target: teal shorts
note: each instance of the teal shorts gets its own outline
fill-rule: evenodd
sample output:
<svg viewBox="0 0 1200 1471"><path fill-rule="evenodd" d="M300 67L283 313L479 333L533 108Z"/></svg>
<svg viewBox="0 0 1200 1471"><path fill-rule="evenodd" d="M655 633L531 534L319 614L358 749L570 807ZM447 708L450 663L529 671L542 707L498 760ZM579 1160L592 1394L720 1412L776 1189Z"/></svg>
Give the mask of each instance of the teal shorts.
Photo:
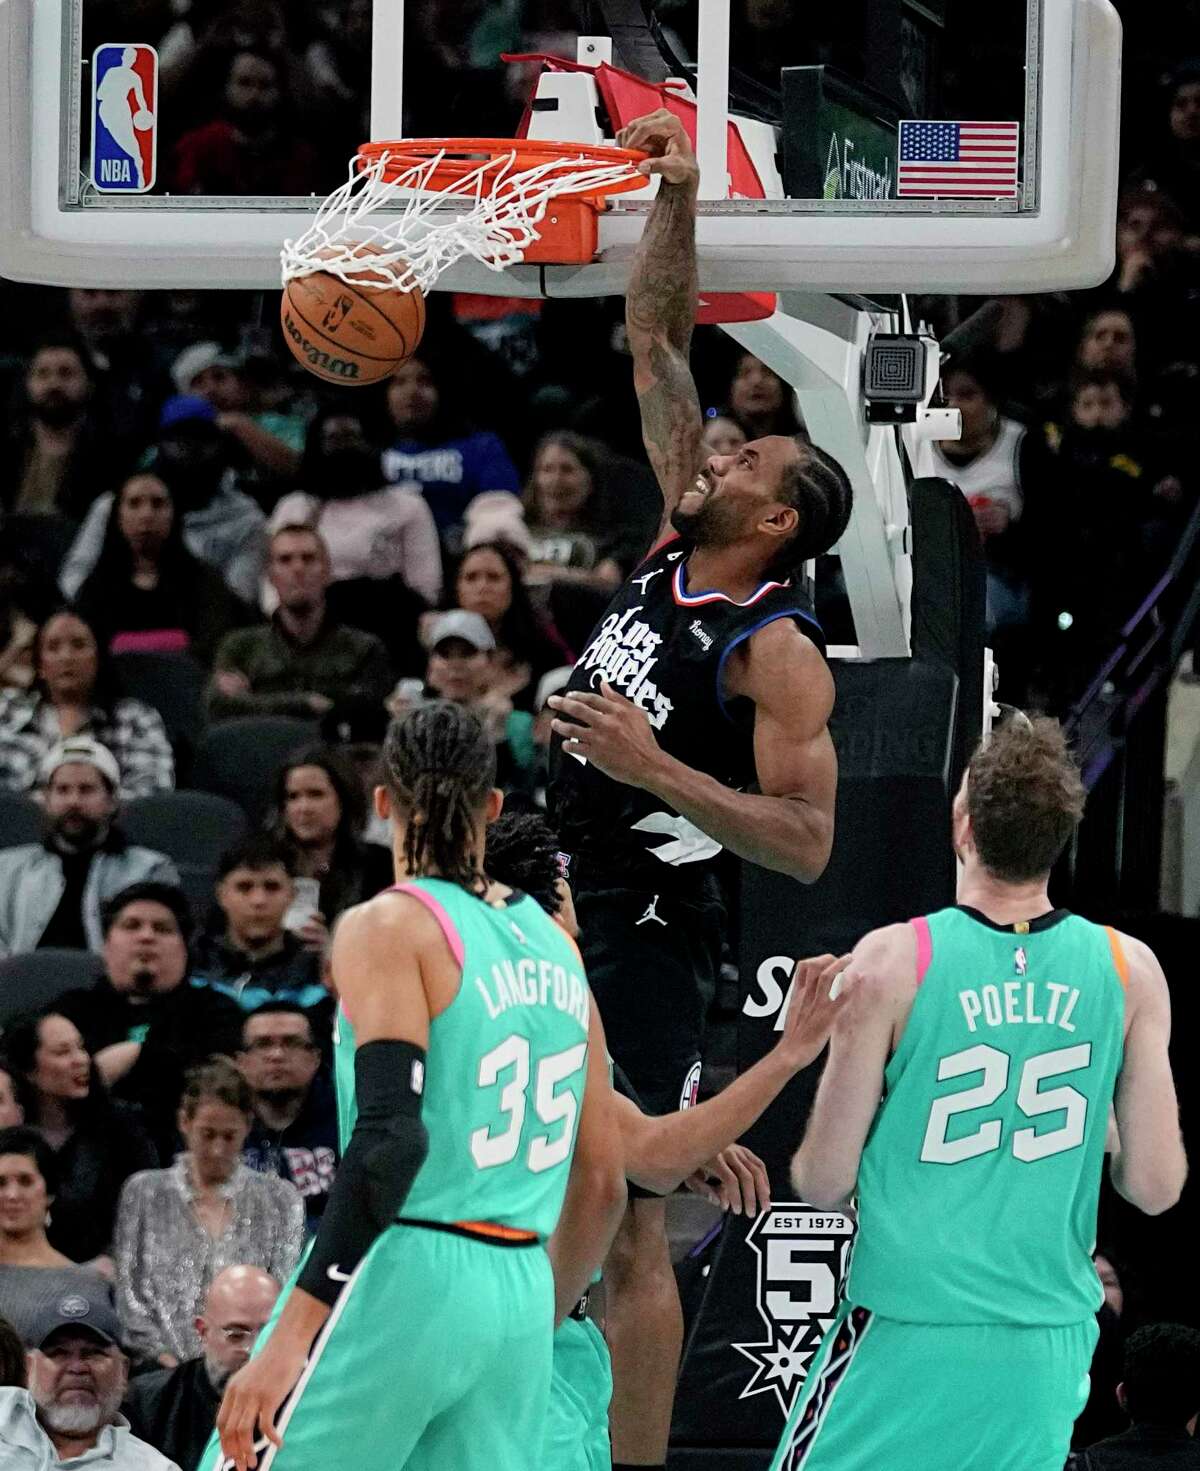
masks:
<svg viewBox="0 0 1200 1471"><path fill-rule="evenodd" d="M283 1448L268 1447L258 1458L259 1471L328 1471L341 1466L370 1471L529 1471L529 1447L541 1442L550 1388L554 1305L552 1271L544 1248L500 1246L441 1231L394 1225L378 1239L337 1300L297 1386L278 1420ZM200 1462L201 1471L217 1471L226 1464L212 1441Z"/></svg>
<svg viewBox="0 0 1200 1471"><path fill-rule="evenodd" d="M609 1471L611 1460L608 1414L612 1391L611 1363L608 1347L600 1331L590 1319L566 1318L554 1335L551 1386L538 1471Z"/></svg>
<svg viewBox="0 0 1200 1471"><path fill-rule="evenodd" d="M771 1465L771 1471L933 1471L1062 1471L1069 1449L1073 1423L1087 1400L1089 1368L1098 1332L1094 1318L1067 1326L930 1325L899 1322L843 1302L817 1353Z"/></svg>

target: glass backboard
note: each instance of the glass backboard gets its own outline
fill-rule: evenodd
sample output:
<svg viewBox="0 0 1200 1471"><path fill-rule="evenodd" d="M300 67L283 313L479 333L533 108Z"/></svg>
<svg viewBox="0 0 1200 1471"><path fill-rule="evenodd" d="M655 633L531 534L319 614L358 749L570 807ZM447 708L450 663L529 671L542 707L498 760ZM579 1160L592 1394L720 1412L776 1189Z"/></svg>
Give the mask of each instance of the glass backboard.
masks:
<svg viewBox="0 0 1200 1471"><path fill-rule="evenodd" d="M468 0L327 0L302 7L257 0L175 6L147 0L10 0L0 8L0 64L11 83L3 103L6 146L0 153L0 274L61 284L267 287L278 283L281 241L301 234L318 201L341 181L358 142L392 136L530 136L598 143L668 90L693 115L703 169L698 236L702 287L710 290L965 291L1060 289L1101 280L1110 270L1116 187L1120 25L1108 0L846 0L827 8L775 0L546 0L521 7ZM651 199L647 192L620 196L603 216L597 261L582 267L514 267L500 279L471 261L454 268L443 285L496 294L596 295L620 291Z"/></svg>

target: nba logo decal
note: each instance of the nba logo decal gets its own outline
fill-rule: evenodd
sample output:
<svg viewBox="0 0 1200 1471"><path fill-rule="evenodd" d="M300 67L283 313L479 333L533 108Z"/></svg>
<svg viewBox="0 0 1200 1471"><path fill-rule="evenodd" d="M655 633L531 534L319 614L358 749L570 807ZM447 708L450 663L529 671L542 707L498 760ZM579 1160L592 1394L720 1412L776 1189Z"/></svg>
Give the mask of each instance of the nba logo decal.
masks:
<svg viewBox="0 0 1200 1471"><path fill-rule="evenodd" d="M156 176L158 81L158 57L155 48L145 44L108 43L98 46L93 56L92 83L92 182L99 192L138 193L152 189Z"/></svg>

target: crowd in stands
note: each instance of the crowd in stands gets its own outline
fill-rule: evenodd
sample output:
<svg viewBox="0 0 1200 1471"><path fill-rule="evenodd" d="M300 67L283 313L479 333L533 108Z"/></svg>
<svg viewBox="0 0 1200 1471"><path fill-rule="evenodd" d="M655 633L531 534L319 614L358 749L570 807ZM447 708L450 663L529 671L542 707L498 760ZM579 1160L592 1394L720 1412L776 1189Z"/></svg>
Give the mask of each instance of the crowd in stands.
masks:
<svg viewBox="0 0 1200 1471"><path fill-rule="evenodd" d="M1 1323L0 1440L76 1455L102 1441L117 1471L166 1465L195 1467L226 1378L245 1358L326 1199L338 1164L326 948L337 915L393 882L387 830L370 804L386 719L433 695L475 707L493 733L511 806L543 804L550 727L546 710L609 595L640 559L656 524L657 492L642 455L619 301L544 302L437 295L419 352L380 389L325 395L262 329L263 301L251 294L0 288L0 1025L0 1313L31 1352L28 1365ZM1113 278L1091 292L1003 299L991 338L950 363L944 392L963 417L962 438L935 447L939 468L968 497L988 560L988 619L1007 698L1064 714L1166 562L1200 499L1200 16L1181 5L1171 45L1134 24L1127 53L1129 131ZM173 109L159 149L169 187L181 192L289 194L332 187L364 125L369 0L286 9L272 0L146 0ZM507 134L520 116L522 90L496 62L501 49L534 49L573 27L573 6L425 2L408 131ZM1193 1330L1160 1324L1129 1335L1090 1436L1123 1439L1078 1454L1078 1469L1128 1466L1147 1439L1179 1447L1200 1405ZM805 431L787 386L759 360L701 328L693 352L711 453L727 454L749 436ZM94 1385L97 1424L81 1439L57 1404L68 1366ZM834 558L818 568L819 605L833 643L854 641ZM978 300L924 298L916 309L942 333L970 315ZM84 12L97 41L115 7L99 1Z"/></svg>

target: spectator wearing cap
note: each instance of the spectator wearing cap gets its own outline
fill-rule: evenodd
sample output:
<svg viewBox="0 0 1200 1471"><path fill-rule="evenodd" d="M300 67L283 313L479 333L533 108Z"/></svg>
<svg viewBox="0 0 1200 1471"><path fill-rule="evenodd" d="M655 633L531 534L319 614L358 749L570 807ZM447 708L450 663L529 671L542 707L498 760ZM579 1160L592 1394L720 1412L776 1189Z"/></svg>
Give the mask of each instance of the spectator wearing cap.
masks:
<svg viewBox="0 0 1200 1471"><path fill-rule="evenodd" d="M53 1219L48 1218L47 1235L50 1243L72 1261L82 1263L110 1277L114 1268L109 1254L120 1186L134 1172L157 1165L160 1161L135 1108L110 1098L74 1023L51 1007L36 1015L16 1019L5 1027L4 1055L16 1075L25 1123L43 1138L51 1151L56 1179Z"/></svg>
<svg viewBox="0 0 1200 1471"><path fill-rule="evenodd" d="M59 1197L59 1176L53 1152L34 1128L17 1127L0 1130L0 1310L24 1338L33 1331L48 1299L57 1299L73 1291L98 1287L98 1274L78 1265L50 1241L48 1233L54 1207Z"/></svg>
<svg viewBox="0 0 1200 1471"><path fill-rule="evenodd" d="M462 556L455 581L455 601L458 608L481 615L491 631L496 646L494 687L510 697L517 707L529 710L538 680L549 670L573 662L574 656L551 621L535 609L523 578L523 562L512 546L502 540L474 545Z"/></svg>
<svg viewBox="0 0 1200 1471"><path fill-rule="evenodd" d="M81 341L66 335L45 340L31 355L23 380L23 401L6 436L6 463L10 471L0 492L0 510L40 516L58 514L72 521L80 520L97 493L124 466L95 404L95 386L91 360Z"/></svg>
<svg viewBox="0 0 1200 1471"><path fill-rule="evenodd" d="M271 514L271 527L306 525L318 529L329 550L332 582L340 585L365 580L376 583L397 578L427 606L435 606L442 592L442 563L440 543L431 511L415 485L384 483L379 448L372 442L364 416L340 405L320 410L309 425L300 477L301 490L282 497ZM342 586L343 598L350 590Z"/></svg>
<svg viewBox="0 0 1200 1471"><path fill-rule="evenodd" d="M178 394L204 398L217 412L217 426L239 447L255 473L270 481L291 480L300 468L305 430L303 419L264 409L257 403L253 379L248 375L246 359L242 354L224 352L218 343L205 340L186 348L175 360L170 371Z"/></svg>
<svg viewBox="0 0 1200 1471"><path fill-rule="evenodd" d="M326 595L330 580L330 560L323 539L312 527L284 526L271 535L268 574L279 604L268 625L238 630L228 635L219 646L209 698L210 710L215 717L255 714L272 714L319 717L344 700L381 702L391 685L392 672L386 649L375 635L338 623L329 613Z"/></svg>
<svg viewBox="0 0 1200 1471"><path fill-rule="evenodd" d="M295 1266L303 1243L304 1210L297 1189L280 1177L249 1170L240 1156L254 1114L248 1086L228 1057L214 1057L187 1072L177 1123L186 1147L169 1169L145 1171L128 1179L122 1192L116 1231L117 1301L126 1343L138 1358L170 1368L202 1352L196 1324L209 1285L223 1268L239 1264L258 1266L282 1282Z"/></svg>
<svg viewBox="0 0 1200 1471"><path fill-rule="evenodd" d="M527 711L514 709L511 698L496 681L496 646L490 627L480 614L457 609L437 615L428 626L429 660L426 676L427 687L439 697L471 708L482 718L497 748L497 785L506 790L531 791L536 755L533 732L533 716Z"/></svg>
<svg viewBox="0 0 1200 1471"><path fill-rule="evenodd" d="M1071 1455L1066 1471L1196 1471L1200 1466L1200 1446L1194 1438L1200 1407L1200 1333L1195 1328L1163 1321L1136 1329L1125 1344L1123 1378L1116 1391L1118 1403L1132 1423L1128 1429Z"/></svg>
<svg viewBox="0 0 1200 1471"><path fill-rule="evenodd" d="M338 1158L337 1112L333 1090L321 1064L321 1051L310 1014L294 1003L268 1000L245 1018L238 1066L253 1094L254 1118L243 1148L243 1161L253 1169L290 1180L304 1200L307 1229L315 1231L332 1189Z"/></svg>
<svg viewBox="0 0 1200 1471"><path fill-rule="evenodd" d="M133 1434L120 1408L128 1383L128 1361L120 1348L118 1318L97 1283L97 1288L73 1290L45 1305L27 1337L29 1389L0 1388L0 1464L15 1471L48 1471L63 1465L87 1466L88 1471L179 1471L175 1464Z"/></svg>
<svg viewBox="0 0 1200 1471"><path fill-rule="evenodd" d="M190 396L169 398L161 412L157 447L150 466L169 486L181 519L184 543L193 554L219 571L233 592L247 604L256 602L265 554L265 517L255 500L237 488L237 473L229 464L229 444L217 424L217 412L206 399ZM65 596L74 597L99 559L114 501L111 491L95 501L63 563L58 582Z"/></svg>
<svg viewBox="0 0 1200 1471"><path fill-rule="evenodd" d="M275 1279L258 1267L239 1265L226 1268L214 1278L195 1324L203 1352L173 1369L156 1369L131 1379L123 1408L134 1434L156 1448L185 1471L198 1471L204 1450L213 1430L223 1391L230 1377L248 1361L254 1343L268 1320L280 1289Z"/></svg>
<svg viewBox="0 0 1200 1471"><path fill-rule="evenodd" d="M186 896L172 885L150 882L131 886L109 900L103 911L105 975L91 987L70 991L56 1001L55 1009L75 1023L113 1097L138 1105L161 1158L170 1158L176 1145L175 1114L185 1070L212 1054L237 1050L242 1013L231 1000L207 987L188 983L191 922Z"/></svg>
<svg viewBox="0 0 1200 1471"><path fill-rule="evenodd" d="M246 1013L275 998L318 1009L326 1032L331 1022L332 1000L321 979L320 955L285 928L285 917L295 898L292 856L282 841L267 834L252 834L222 854L217 869L215 896L225 924L222 933L202 936L196 944L192 968L193 977L232 999Z"/></svg>
<svg viewBox="0 0 1200 1471"><path fill-rule="evenodd" d="M100 914L104 903L129 885L146 881L178 883L178 873L164 854L128 843L117 820L119 771L112 753L90 737L80 736L59 743L41 763L44 838L42 842L0 850L0 956L49 947L101 950L103 940Z"/></svg>
<svg viewBox="0 0 1200 1471"><path fill-rule="evenodd" d="M117 767L119 794L125 800L174 786L174 759L160 714L142 701L120 696L108 654L84 616L75 609L61 608L48 615L38 628L33 647L35 681L28 690L0 690L0 789L30 791L38 785L44 760L62 740L89 736L108 750Z"/></svg>
<svg viewBox="0 0 1200 1471"><path fill-rule="evenodd" d="M99 560L79 591L77 605L94 629L101 644L112 653L137 652L188 653L203 665L210 665L220 641L231 629L254 621L254 613L233 592L217 570L188 550L172 492L162 477L147 469L129 475L116 494L116 513L109 516Z"/></svg>

